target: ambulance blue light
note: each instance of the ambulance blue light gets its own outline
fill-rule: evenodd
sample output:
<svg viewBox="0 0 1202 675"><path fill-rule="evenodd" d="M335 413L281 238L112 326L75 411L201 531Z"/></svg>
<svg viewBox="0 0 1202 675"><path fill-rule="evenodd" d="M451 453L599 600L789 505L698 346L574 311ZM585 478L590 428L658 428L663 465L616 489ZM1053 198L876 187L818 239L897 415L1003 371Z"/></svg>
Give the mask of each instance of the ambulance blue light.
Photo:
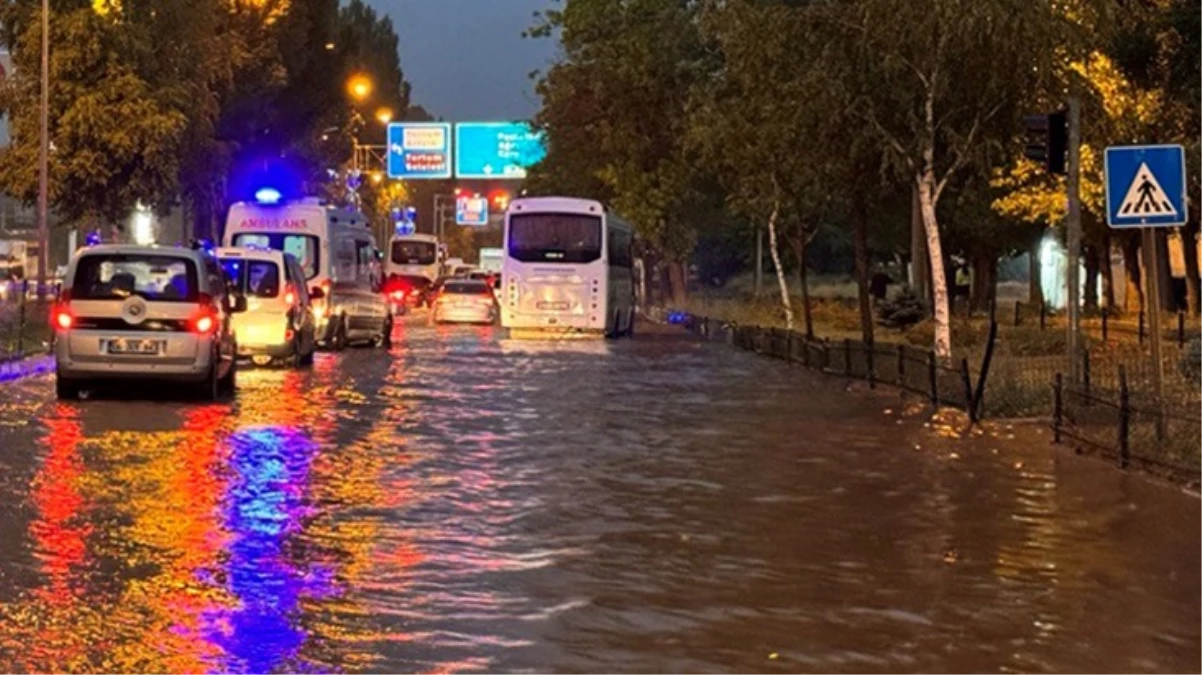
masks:
<svg viewBox="0 0 1202 675"><path fill-rule="evenodd" d="M277 189L267 187L269 188L260 188L255 194L255 200L261 204L268 204L270 205L277 204L282 200L282 195Z"/></svg>

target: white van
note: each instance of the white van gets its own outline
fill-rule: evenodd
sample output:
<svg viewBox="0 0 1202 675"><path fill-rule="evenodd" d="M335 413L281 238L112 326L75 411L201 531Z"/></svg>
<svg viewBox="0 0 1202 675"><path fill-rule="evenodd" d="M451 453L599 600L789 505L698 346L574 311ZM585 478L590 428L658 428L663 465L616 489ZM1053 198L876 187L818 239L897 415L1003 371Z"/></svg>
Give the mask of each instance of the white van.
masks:
<svg viewBox="0 0 1202 675"><path fill-rule="evenodd" d="M375 240L362 213L329 206L316 199L306 199L300 201L276 203L240 202L230 206L222 244L227 247L268 248L292 254L300 265L306 280L315 317L319 347L338 351L355 342L390 347L393 317L381 292L381 271Z"/></svg>

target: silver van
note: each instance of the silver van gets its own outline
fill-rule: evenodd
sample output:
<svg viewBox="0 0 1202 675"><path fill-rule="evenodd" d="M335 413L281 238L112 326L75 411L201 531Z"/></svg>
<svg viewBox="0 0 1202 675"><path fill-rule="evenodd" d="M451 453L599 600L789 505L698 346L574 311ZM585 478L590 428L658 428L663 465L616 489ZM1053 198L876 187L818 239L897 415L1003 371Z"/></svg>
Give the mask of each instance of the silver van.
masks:
<svg viewBox="0 0 1202 675"><path fill-rule="evenodd" d="M246 310L246 298L228 291L228 280L214 255L205 251L157 246L101 245L81 249L69 264L61 297L52 312L56 366L56 393L60 399L73 399L99 381L133 379L187 384L208 401L235 390L237 345L231 325L232 314Z"/></svg>

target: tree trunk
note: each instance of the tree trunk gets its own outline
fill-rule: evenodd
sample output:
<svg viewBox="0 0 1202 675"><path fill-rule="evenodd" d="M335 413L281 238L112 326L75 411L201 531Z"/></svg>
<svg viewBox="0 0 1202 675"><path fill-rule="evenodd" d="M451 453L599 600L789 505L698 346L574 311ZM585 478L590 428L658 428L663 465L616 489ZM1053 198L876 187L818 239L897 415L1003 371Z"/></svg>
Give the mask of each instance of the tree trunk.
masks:
<svg viewBox="0 0 1202 675"><path fill-rule="evenodd" d="M1102 234L1102 242L1099 248L1103 293L1102 303L1108 313L1115 307L1115 294L1112 258L1112 241L1108 229Z"/></svg>
<svg viewBox="0 0 1202 675"><path fill-rule="evenodd" d="M1098 247L1089 245L1083 247L1085 273L1084 284L1082 291L1084 306L1084 310L1096 312L1099 306L1097 289L1100 270Z"/></svg>
<svg viewBox="0 0 1202 675"><path fill-rule="evenodd" d="M806 266L806 252L808 241L803 228L799 227L800 233L798 255L801 294L806 337L810 340L814 339L814 334L812 316L812 305L808 287L808 276Z"/></svg>
<svg viewBox="0 0 1202 675"><path fill-rule="evenodd" d="M928 307L932 307L932 300L930 280L931 276L926 243L926 237L918 189L914 187L912 191L911 247L911 284L918 295L924 299Z"/></svg>
<svg viewBox="0 0 1202 675"><path fill-rule="evenodd" d="M1184 264L1186 277L1187 299L1188 311L1195 317L1202 314L1202 280L1200 276L1198 253L1198 239L1200 228L1199 221L1195 216L1181 231Z"/></svg>
<svg viewBox="0 0 1202 675"><path fill-rule="evenodd" d="M939 359L946 361L951 359L950 315L947 278L945 271L943 254L935 207L935 195L936 183L933 165L933 160L928 160L922 172L916 178L931 272L930 278L933 298L932 304L934 323L934 351ZM933 147L927 150L928 154L933 155Z"/></svg>
<svg viewBox="0 0 1202 675"><path fill-rule="evenodd" d="M686 281L684 273L684 264L676 261L670 261L666 266L667 277L668 286L670 290L672 303L678 307L682 305L687 298Z"/></svg>
<svg viewBox="0 0 1202 675"><path fill-rule="evenodd" d="M870 265L867 235L868 224L863 201L857 200L855 209L854 242L855 272L858 290L858 298L862 339L865 344L872 345L874 341L874 330L869 289L869 269Z"/></svg>
<svg viewBox="0 0 1202 675"><path fill-rule="evenodd" d="M1036 308L1042 305L1044 301L1044 297L1042 287L1042 263L1040 256L1042 245L1042 236L1032 244L1029 253L1029 293L1028 300L1029 304Z"/></svg>
<svg viewBox="0 0 1202 675"><path fill-rule="evenodd" d="M1142 313L1144 305L1142 273L1139 255L1140 251L1140 238L1137 234L1128 235L1123 254L1126 277L1126 289L1124 309L1128 313Z"/></svg>
<svg viewBox="0 0 1202 675"><path fill-rule="evenodd" d="M786 318L786 329L790 331L794 330L794 317L790 301L785 274L780 260L777 229L780 206L780 198L776 197L773 204L773 208L768 220L769 242L769 247L779 287L780 297Z"/></svg>
<svg viewBox="0 0 1202 675"><path fill-rule="evenodd" d="M970 294L970 313L988 309L992 296L993 277L991 275L991 263L996 265L996 257L989 255L979 254L972 257L972 274Z"/></svg>

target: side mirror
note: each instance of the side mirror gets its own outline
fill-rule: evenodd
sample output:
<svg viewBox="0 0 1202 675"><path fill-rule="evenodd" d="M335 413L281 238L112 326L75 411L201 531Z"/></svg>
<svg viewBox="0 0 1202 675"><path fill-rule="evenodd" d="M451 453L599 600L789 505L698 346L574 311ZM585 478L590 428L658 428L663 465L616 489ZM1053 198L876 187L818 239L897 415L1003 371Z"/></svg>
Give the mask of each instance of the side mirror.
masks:
<svg viewBox="0 0 1202 675"><path fill-rule="evenodd" d="M309 296L311 300L319 300L324 298L325 294L322 288L318 287L313 287L309 289Z"/></svg>
<svg viewBox="0 0 1202 675"><path fill-rule="evenodd" d="M237 294L232 296L231 303L231 311L234 313L239 313L246 312L248 307L247 298L243 295Z"/></svg>

